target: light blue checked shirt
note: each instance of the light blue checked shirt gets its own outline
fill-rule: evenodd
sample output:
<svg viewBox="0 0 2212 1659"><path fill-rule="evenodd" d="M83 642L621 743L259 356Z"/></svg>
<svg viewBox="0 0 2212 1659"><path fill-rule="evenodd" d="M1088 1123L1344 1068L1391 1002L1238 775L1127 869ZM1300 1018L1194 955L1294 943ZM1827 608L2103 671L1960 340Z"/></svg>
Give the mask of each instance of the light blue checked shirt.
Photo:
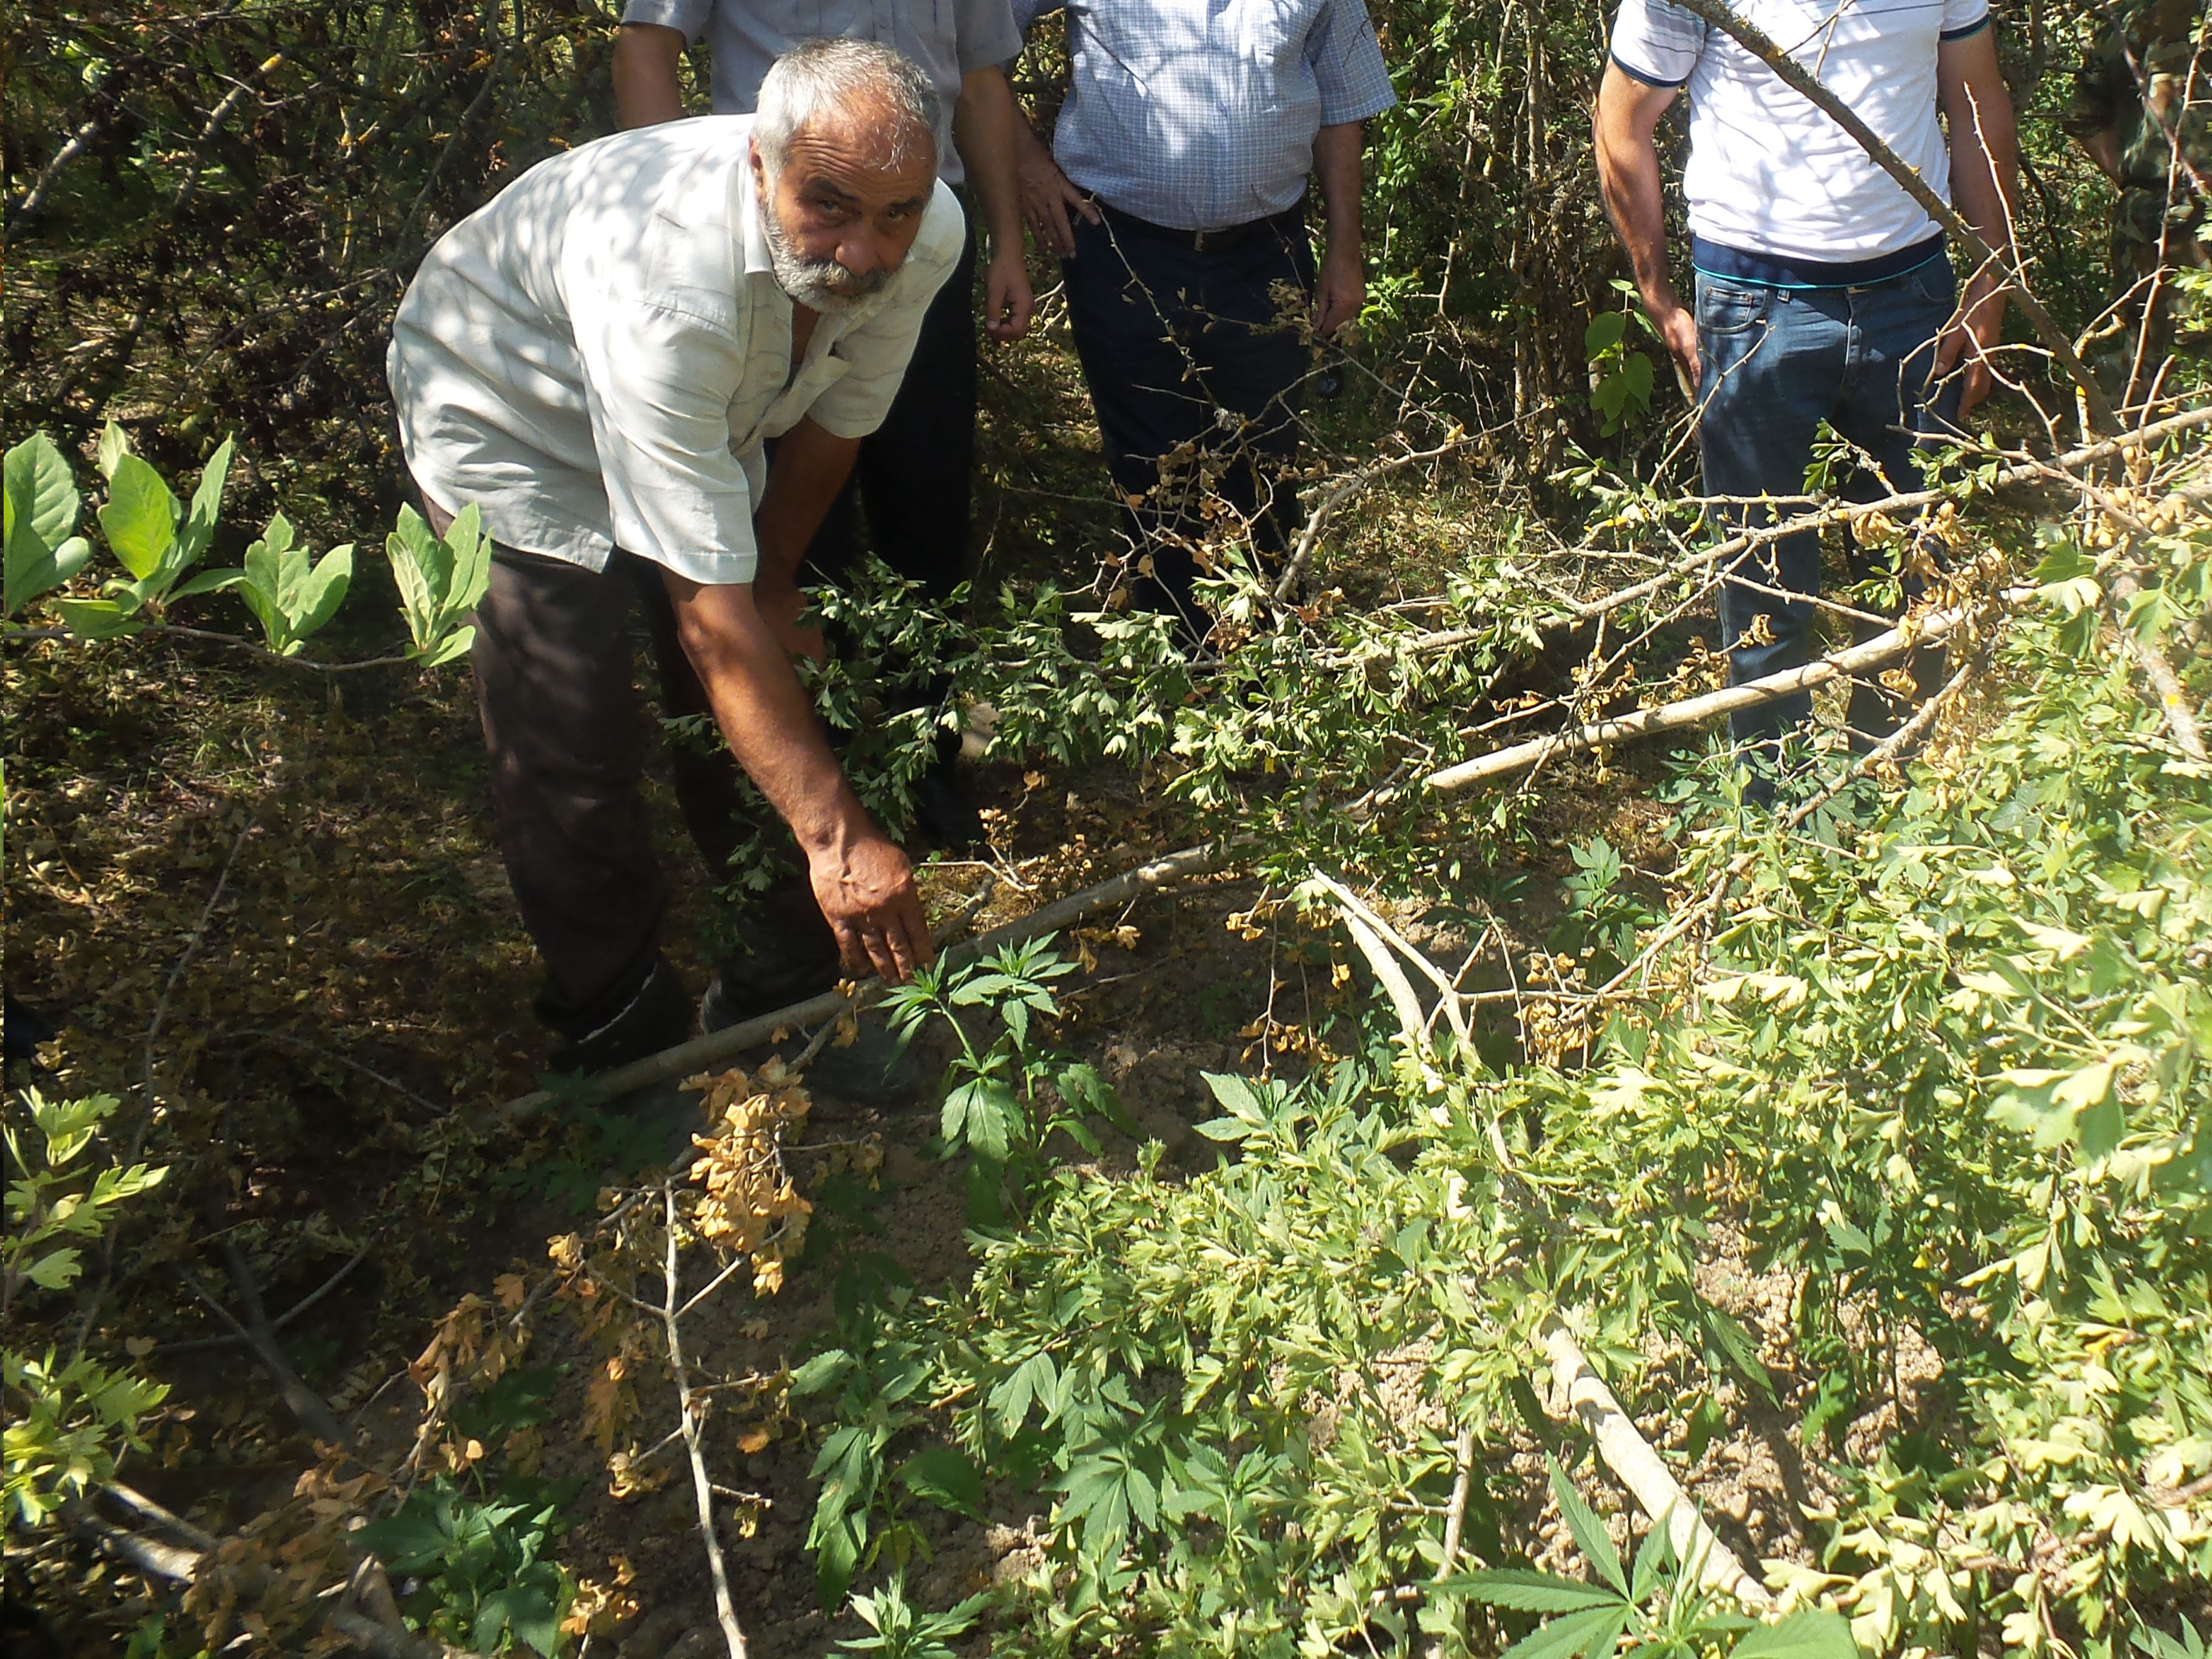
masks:
<svg viewBox="0 0 2212 1659"><path fill-rule="evenodd" d="M1016 20L1024 34L1038 17L1057 9L1066 13L1073 77L1054 132L1054 156L1072 181L1126 213L1180 230L1217 230L1285 211L1304 194L1319 128L1368 118L1397 101L1363 0L1013 0Z"/></svg>

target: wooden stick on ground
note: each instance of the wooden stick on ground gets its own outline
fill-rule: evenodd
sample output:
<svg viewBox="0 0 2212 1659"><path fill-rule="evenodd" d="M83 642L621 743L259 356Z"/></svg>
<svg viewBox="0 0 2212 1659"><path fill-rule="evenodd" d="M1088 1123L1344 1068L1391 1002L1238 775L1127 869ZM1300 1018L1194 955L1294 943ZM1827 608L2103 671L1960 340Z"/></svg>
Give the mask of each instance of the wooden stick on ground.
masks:
<svg viewBox="0 0 2212 1659"><path fill-rule="evenodd" d="M596 1077L562 1099L587 1103L607 1100L654 1085L684 1078L774 1039L777 1032L833 1018L851 1008L864 1007L883 994L883 985L872 978L859 986L853 995L834 991L707 1035ZM1103 909L1216 868L1224 849L1210 843L1178 850L1063 898L945 952L947 963L967 962L994 949L1061 929ZM544 1110L556 1097L538 1090L479 1115L479 1129L520 1122Z"/></svg>
<svg viewBox="0 0 2212 1659"><path fill-rule="evenodd" d="M1704 1522L1696 1507L1595 1371L1571 1333L1554 1319L1542 1334L1557 1395L1592 1434L1602 1460L1631 1491L1653 1525L1666 1524L1679 1560L1697 1573L1700 1582L1732 1596L1750 1612L1764 1612L1773 1606L1771 1596Z"/></svg>

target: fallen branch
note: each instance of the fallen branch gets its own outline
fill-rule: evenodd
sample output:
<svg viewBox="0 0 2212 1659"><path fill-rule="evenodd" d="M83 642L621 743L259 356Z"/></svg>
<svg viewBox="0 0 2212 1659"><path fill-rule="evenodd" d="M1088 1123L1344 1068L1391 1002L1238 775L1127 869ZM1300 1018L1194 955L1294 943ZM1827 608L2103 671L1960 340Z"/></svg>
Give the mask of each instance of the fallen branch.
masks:
<svg viewBox="0 0 2212 1659"><path fill-rule="evenodd" d="M1542 1334L1555 1391L1565 1407L1578 1417L1594 1437L1601 1458L1627 1486L1654 1526L1666 1524L1678 1559L1706 1585L1731 1595L1749 1611L1764 1612L1773 1606L1772 1597L1704 1522L1696 1507L1594 1370L1571 1334L1554 1319Z"/></svg>
<svg viewBox="0 0 2212 1659"><path fill-rule="evenodd" d="M583 1103L603 1102L651 1085L690 1076L776 1037L777 1033L834 1018L847 1011L866 1006L884 992L880 980L870 979L848 992L834 991L704 1036L592 1078L574 1091L562 1091L559 1099ZM990 950L1060 930L1097 912L1216 868L1224 849L1209 843L1179 850L1059 900L945 952L944 960L952 963L969 961ZM489 1109L477 1127L521 1122L544 1110L557 1097L540 1090Z"/></svg>
<svg viewBox="0 0 2212 1659"><path fill-rule="evenodd" d="M713 1510L714 1486L706 1467L681 1339L679 1312L679 1237L673 1185L664 1187L665 1239L664 1301L661 1314L670 1363L678 1390L682 1432L691 1469L700 1530L705 1543L714 1590L717 1616L729 1659L747 1659L747 1644L737 1620Z"/></svg>
<svg viewBox="0 0 2212 1659"><path fill-rule="evenodd" d="M1436 793L1452 793L1532 768L1551 758L1698 726L1720 716L1761 706L1881 665L1918 648L1943 641L1977 615L1978 607L1958 606L1911 619L1868 641L1804 665L1634 714L1517 744L1432 774L1424 781L1424 787ZM2024 586L2004 591L1999 600L2008 606L2023 602L2038 590Z"/></svg>

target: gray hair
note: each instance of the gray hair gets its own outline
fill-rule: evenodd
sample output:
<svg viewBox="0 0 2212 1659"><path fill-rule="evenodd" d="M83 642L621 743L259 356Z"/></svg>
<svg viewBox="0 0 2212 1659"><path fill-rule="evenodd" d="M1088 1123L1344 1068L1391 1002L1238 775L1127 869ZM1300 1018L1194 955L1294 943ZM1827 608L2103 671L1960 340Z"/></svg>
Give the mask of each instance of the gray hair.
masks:
<svg viewBox="0 0 2212 1659"><path fill-rule="evenodd" d="M760 85L753 137L770 175L781 173L791 137L821 116L835 117L854 104L879 99L894 115L894 130L886 136L891 167L903 167L916 153L916 144L927 143L933 172L939 155L942 100L929 78L912 60L891 46L872 41L832 39L805 41L775 61Z"/></svg>

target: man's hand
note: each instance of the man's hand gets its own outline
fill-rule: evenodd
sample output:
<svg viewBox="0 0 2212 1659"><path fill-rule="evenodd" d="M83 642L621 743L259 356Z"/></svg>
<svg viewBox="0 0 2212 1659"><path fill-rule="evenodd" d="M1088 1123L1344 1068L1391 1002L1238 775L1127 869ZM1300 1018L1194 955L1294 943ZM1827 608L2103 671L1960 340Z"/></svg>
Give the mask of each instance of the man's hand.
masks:
<svg viewBox="0 0 2212 1659"><path fill-rule="evenodd" d="M1994 275L1984 271L1969 282L1958 313L1946 326L1938 343L1936 368L1938 378L1949 374L1964 357L1966 361L1960 408L1962 416L1985 400L1995 387L1994 373L1987 354L2000 342L2008 295Z"/></svg>
<svg viewBox="0 0 2212 1659"><path fill-rule="evenodd" d="M1020 339L1027 332L1034 311L1034 295L1018 233L1010 243L994 246L986 274L983 316L985 330L993 339L1005 344Z"/></svg>
<svg viewBox="0 0 2212 1659"><path fill-rule="evenodd" d="M1097 204L1067 179L1019 111L1016 111L1013 126L1016 171L1022 215L1038 243L1064 258L1074 257L1075 244L1069 210L1073 209L1095 226L1103 222Z"/></svg>
<svg viewBox="0 0 2212 1659"><path fill-rule="evenodd" d="M2012 206L2017 186L2017 139L2014 112L1990 27L1962 40L1940 43L1937 59L1938 95L1948 124L1953 198L1960 214L2001 258L2012 260ZM1986 398L1994 384L1986 353L1999 343L2006 298L1993 272L1982 270L1968 281L1958 315L1939 339L1936 364L1940 374L1967 357L1960 406L1963 414Z"/></svg>
<svg viewBox="0 0 2212 1659"><path fill-rule="evenodd" d="M1640 295L1646 313L1658 331L1682 379L1686 395L1693 398L1700 384L1701 362L1695 318L1688 307L1682 305L1670 287L1657 295Z"/></svg>
<svg viewBox="0 0 2212 1659"><path fill-rule="evenodd" d="M989 238L990 257L986 270L983 319L987 333L1003 344L1019 338L1027 331L1035 303L1024 260L1022 210L1018 184L1018 135L1029 132L1016 108L1010 85L1000 68L987 66L964 74L954 112L954 139Z"/></svg>
<svg viewBox="0 0 2212 1659"><path fill-rule="evenodd" d="M1357 246L1344 252L1333 244L1327 251L1319 270L1314 304L1314 331L1323 339L1333 336L1339 328L1358 318L1364 306L1364 287L1363 262Z"/></svg>
<svg viewBox="0 0 2212 1659"><path fill-rule="evenodd" d="M733 756L792 830L807 860L811 886L853 973L877 972L896 983L932 957L927 924L908 860L869 819L842 774L781 643L756 604L750 584L705 585L663 569L680 637Z"/></svg>
<svg viewBox="0 0 2212 1659"><path fill-rule="evenodd" d="M933 956L926 916L904 853L869 825L867 835L850 842L809 854L809 873L813 892L837 939L847 966L856 975L872 970L890 983L902 982Z"/></svg>

